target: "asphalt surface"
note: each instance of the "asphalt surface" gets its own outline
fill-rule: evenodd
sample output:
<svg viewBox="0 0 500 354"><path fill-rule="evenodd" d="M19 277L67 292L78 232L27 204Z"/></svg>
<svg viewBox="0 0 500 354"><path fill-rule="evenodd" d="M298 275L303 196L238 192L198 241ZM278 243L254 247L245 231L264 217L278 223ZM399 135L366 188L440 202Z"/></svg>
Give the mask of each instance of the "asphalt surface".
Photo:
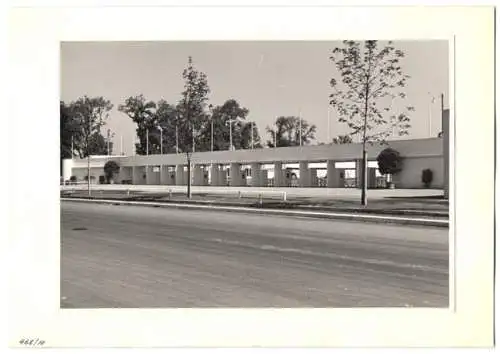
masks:
<svg viewBox="0 0 500 354"><path fill-rule="evenodd" d="M448 229L286 217L241 214L213 211L186 210L61 202L61 308L229 307L448 307L449 279Z"/></svg>

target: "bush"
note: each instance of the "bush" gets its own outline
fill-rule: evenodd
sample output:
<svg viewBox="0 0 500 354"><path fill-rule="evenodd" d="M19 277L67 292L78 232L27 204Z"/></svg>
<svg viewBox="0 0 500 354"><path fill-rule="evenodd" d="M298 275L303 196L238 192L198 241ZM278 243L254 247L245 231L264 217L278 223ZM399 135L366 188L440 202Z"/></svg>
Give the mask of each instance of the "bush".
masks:
<svg viewBox="0 0 500 354"><path fill-rule="evenodd" d="M120 167L116 161L110 160L105 163L104 168L105 178L108 184L113 179L115 175L119 173L120 169Z"/></svg>
<svg viewBox="0 0 500 354"><path fill-rule="evenodd" d="M379 172L383 175L387 175L388 174L392 175L396 174L402 170L402 158L399 153L399 152L391 148L386 148L378 154L377 160L379 168Z"/></svg>
<svg viewBox="0 0 500 354"><path fill-rule="evenodd" d="M428 188L429 188L432 182L433 178L433 174L432 170L428 169L424 169L422 172L422 181L427 189Z"/></svg>

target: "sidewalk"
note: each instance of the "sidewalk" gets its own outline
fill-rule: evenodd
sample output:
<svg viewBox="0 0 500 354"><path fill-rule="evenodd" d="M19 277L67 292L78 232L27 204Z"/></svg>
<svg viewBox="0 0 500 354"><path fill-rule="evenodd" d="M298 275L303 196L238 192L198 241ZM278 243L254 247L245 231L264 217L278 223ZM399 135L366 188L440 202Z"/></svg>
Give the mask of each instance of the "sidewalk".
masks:
<svg viewBox="0 0 500 354"><path fill-rule="evenodd" d="M243 188L231 190L226 189L224 193L205 189L203 194L200 189L194 189L192 199L188 199L181 188L170 188L166 190L156 191L145 188L140 188L116 190L103 188L92 191L92 199L120 200L138 202L153 202L157 203L230 207L236 207L274 209L319 212L334 212L362 214L395 215L441 218L449 218L449 212L448 201L435 194L425 195L426 190L416 190L421 195L411 196L408 190L401 190L396 193L392 190L368 190L368 206L364 207L359 204L359 190L326 190L326 194L324 190L307 190L309 195L295 188L287 188L285 201L283 198L283 191L275 189L259 195L259 191L250 193ZM87 191L82 189L68 192L61 192L61 196L82 199L89 199Z"/></svg>
<svg viewBox="0 0 500 354"><path fill-rule="evenodd" d="M193 194L236 195L240 192L244 194L252 194L256 196L260 193L267 195L280 195L285 192L288 197L304 197L311 198L315 197L331 199L359 199L360 193L360 189L354 188L304 188L282 187L249 187L245 186L237 187L230 187L192 186L191 190ZM398 198L435 198L443 196L443 191L439 189L368 189L368 195L369 199ZM115 191L124 191L128 190L137 192L150 193L167 193L171 191L174 193L186 193L187 186L165 185L124 185L114 184L112 185L92 185L92 190ZM75 186L61 186L61 190L66 189L87 190L87 184L82 184Z"/></svg>

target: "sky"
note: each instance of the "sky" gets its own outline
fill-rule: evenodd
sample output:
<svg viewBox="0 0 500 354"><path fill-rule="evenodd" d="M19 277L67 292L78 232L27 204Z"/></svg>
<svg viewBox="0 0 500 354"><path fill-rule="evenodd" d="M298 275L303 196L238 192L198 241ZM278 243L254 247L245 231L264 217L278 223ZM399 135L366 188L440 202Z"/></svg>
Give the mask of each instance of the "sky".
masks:
<svg viewBox="0 0 500 354"><path fill-rule="evenodd" d="M206 74L210 88L209 103L219 105L232 98L250 110L247 119L256 122L262 139L270 139L265 132L266 126L271 125L278 116L299 115L310 123L317 126L316 142L324 142L338 135L349 132L345 124L338 123L335 111L329 108L330 79L338 76L334 63L329 59L332 49L341 45L341 41L188 41L170 42L62 42L61 47L61 100L68 103L82 96L103 96L114 105L104 130L109 128L114 134L114 153L119 154L122 147L126 155L132 155L136 126L129 117L118 111L118 106L131 96L142 94L149 100L158 101L163 98L170 103L177 102L183 89L182 71L187 65L188 56L192 56L195 67ZM441 129L439 95L444 94L444 105L448 107L449 91L449 65L448 42L443 40L425 41L394 41L394 45L406 54L400 63L405 73L411 76L405 89L407 98L403 105L413 105L417 111L411 113L411 127L409 138L425 138L437 135Z"/></svg>

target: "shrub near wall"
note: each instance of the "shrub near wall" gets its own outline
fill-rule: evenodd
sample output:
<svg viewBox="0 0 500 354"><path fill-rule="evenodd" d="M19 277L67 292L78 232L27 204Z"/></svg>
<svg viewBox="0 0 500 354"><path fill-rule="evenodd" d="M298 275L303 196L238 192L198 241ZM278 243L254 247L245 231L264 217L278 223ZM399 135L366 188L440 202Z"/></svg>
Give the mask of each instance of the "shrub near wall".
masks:
<svg viewBox="0 0 500 354"><path fill-rule="evenodd" d="M424 169L422 172L422 182L426 188L429 188L431 186L433 178L433 174L432 170L428 169Z"/></svg>
<svg viewBox="0 0 500 354"><path fill-rule="evenodd" d="M111 160L107 162L106 162L104 166L105 180L108 183L112 183L114 179L115 175L117 175L118 174L120 170L120 166L119 165L116 161Z"/></svg>
<svg viewBox="0 0 500 354"><path fill-rule="evenodd" d="M402 161L403 160L399 152L394 149L390 148L385 148L387 149L382 150L377 157L377 160L379 168L379 172L384 176L389 175L390 177L387 184L389 188L394 188L394 184L392 180L392 176L400 172L403 168Z"/></svg>

